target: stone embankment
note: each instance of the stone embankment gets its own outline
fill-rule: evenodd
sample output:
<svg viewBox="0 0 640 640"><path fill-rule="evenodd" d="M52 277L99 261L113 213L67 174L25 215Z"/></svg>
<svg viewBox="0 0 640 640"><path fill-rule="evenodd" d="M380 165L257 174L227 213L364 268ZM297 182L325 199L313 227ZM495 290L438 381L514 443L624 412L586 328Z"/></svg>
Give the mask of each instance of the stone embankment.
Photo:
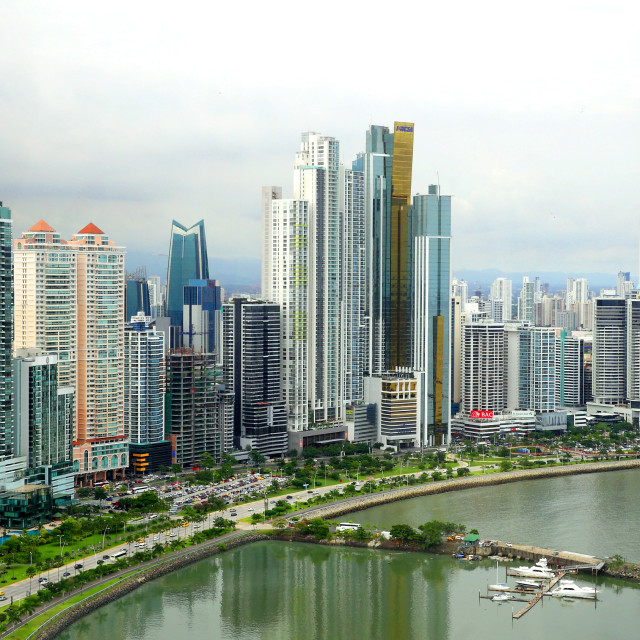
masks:
<svg viewBox="0 0 640 640"><path fill-rule="evenodd" d="M359 496L347 501L330 505L324 505L307 514L312 517L335 518L356 511L401 500L422 496L469 489L499 484L544 478L630 469L640 469L640 459L582 464L493 473L471 477L439 481L421 485L409 486L380 493Z"/></svg>
<svg viewBox="0 0 640 640"><path fill-rule="evenodd" d="M632 581L640 583L640 565L636 565L627 563L621 564L622 565L615 563L606 565L602 572L603 574L613 578L617 578L629 581Z"/></svg>
<svg viewBox="0 0 640 640"><path fill-rule="evenodd" d="M151 568L133 577L125 578L107 591L64 612L52 622L43 628L41 632L36 636L37 640L52 640L58 637L62 631L75 622L89 613L126 595L147 582L163 576L176 570L216 554L258 541L268 539L266 535L256 533L227 541L220 541L195 548L190 552L169 560Z"/></svg>

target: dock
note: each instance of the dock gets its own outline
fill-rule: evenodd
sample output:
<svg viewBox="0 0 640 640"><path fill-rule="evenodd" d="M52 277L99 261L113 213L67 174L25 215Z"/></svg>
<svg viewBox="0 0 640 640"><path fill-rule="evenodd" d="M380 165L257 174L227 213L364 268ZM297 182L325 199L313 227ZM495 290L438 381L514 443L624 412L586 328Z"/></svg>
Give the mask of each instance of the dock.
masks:
<svg viewBox="0 0 640 640"><path fill-rule="evenodd" d="M561 572L551 580L547 585L543 585L540 591L536 592L536 594L527 604L523 609L512 615L513 619L519 619L541 600L546 593L552 589L564 576L566 572Z"/></svg>

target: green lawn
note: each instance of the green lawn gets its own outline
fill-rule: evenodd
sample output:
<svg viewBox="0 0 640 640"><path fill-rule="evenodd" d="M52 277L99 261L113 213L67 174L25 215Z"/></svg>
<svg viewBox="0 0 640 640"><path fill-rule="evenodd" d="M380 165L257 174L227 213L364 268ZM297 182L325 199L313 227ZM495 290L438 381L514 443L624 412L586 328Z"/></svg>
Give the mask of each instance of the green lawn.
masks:
<svg viewBox="0 0 640 640"><path fill-rule="evenodd" d="M44 623L56 614L68 608L74 604L80 602L128 577L136 571L132 571L124 576L115 579L109 580L94 587L84 593L78 594L66 601L57 605L50 610L38 616L27 624L12 632L6 637L12 640L24 640Z"/></svg>

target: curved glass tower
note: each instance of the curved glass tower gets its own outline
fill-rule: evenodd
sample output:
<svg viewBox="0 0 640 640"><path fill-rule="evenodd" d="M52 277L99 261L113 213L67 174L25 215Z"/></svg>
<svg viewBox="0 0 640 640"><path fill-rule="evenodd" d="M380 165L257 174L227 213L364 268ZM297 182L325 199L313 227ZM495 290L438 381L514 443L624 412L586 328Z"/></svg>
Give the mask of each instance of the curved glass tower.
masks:
<svg viewBox="0 0 640 640"><path fill-rule="evenodd" d="M209 280L208 259L204 226L204 220L201 220L188 229L174 220L172 224L168 266L167 287L167 315L171 320L171 326L181 326L183 318L183 291L191 279L202 280Z"/></svg>

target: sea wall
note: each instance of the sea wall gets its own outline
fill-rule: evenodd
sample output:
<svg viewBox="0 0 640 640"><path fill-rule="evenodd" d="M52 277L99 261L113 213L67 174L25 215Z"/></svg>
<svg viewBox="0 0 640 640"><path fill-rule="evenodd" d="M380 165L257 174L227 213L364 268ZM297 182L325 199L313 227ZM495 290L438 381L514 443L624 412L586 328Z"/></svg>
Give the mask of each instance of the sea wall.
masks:
<svg viewBox="0 0 640 640"><path fill-rule="evenodd" d="M324 505L307 514L312 517L333 518L375 506L416 497L507 483L544 478L630 469L640 469L640 459L579 464L493 473L456 479L436 481L421 485L410 486L374 494L358 496L345 502Z"/></svg>
<svg viewBox="0 0 640 640"><path fill-rule="evenodd" d="M253 533L240 538L203 545L195 548L190 552L167 561L157 566L153 566L139 575L124 579L105 592L64 612L44 628L34 637L38 640L53 640L66 628L89 613L126 595L149 581L163 576L176 570L216 554L261 540L270 539L266 535Z"/></svg>

